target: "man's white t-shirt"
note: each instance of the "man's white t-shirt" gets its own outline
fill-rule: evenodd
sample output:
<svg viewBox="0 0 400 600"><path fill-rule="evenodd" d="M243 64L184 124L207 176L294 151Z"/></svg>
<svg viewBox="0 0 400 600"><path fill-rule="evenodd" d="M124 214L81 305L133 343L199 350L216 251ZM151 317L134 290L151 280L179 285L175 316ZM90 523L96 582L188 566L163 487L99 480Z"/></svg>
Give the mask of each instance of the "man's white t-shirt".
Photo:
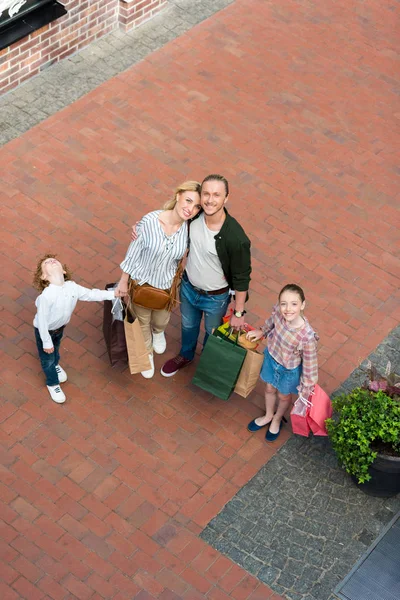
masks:
<svg viewBox="0 0 400 600"><path fill-rule="evenodd" d="M218 235L219 231L212 231L207 227L205 222L204 213L203 213L190 224L190 250L187 261L186 270L189 280L194 286L206 291L212 291L221 289L228 286L217 252L214 238Z"/></svg>

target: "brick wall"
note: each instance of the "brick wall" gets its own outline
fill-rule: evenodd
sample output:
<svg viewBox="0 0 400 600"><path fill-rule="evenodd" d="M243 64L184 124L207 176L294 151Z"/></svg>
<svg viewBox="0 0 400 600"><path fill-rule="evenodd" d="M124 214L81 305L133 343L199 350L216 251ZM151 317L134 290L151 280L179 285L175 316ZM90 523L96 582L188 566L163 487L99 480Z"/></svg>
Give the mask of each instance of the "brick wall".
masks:
<svg viewBox="0 0 400 600"><path fill-rule="evenodd" d="M125 31L127 31L149 19L166 6L168 0L119 0L119 21L121 28Z"/></svg>
<svg viewBox="0 0 400 600"><path fill-rule="evenodd" d="M150 18L167 4L167 0L61 0L69 13L0 52L0 94L5 93L46 68L76 52L96 39L119 27L126 31L139 25Z"/></svg>

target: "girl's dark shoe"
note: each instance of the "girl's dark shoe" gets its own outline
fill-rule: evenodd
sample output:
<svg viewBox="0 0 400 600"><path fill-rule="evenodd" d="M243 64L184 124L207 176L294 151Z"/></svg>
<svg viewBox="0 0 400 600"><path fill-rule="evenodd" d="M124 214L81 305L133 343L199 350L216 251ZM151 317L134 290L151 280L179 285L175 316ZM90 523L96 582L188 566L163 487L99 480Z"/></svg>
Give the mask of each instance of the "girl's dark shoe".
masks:
<svg viewBox="0 0 400 600"><path fill-rule="evenodd" d="M255 419L249 423L247 427L248 431L253 432L259 431L261 429L271 424L269 422L264 425L260 426L256 424Z"/></svg>
<svg viewBox="0 0 400 600"><path fill-rule="evenodd" d="M272 433L268 430L266 434L265 438L267 442L272 442L276 440L279 437L283 422L283 420L281 420L278 432L276 433Z"/></svg>

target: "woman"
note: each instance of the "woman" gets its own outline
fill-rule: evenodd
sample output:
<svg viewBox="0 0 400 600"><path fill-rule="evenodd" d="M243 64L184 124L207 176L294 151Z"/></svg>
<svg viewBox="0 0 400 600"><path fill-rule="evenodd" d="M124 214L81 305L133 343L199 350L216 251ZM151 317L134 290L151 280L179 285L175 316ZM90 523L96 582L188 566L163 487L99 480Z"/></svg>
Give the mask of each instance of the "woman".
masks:
<svg viewBox="0 0 400 600"><path fill-rule="evenodd" d="M130 244L125 259L120 265L123 272L115 296L123 297L128 295L128 283L130 278L140 285L147 284L162 290L169 290L173 282L179 263L185 254L188 246L188 221L197 215L201 209L200 200L200 194L201 184L195 181L186 181L176 188L173 199L165 204L164 209L151 212L144 216L137 226L137 239ZM151 368L141 373L144 378L152 378L154 373L153 349L158 355L166 351L166 342L164 332L170 319L170 310L154 310L140 306L134 303L133 310L139 321L149 354Z"/></svg>

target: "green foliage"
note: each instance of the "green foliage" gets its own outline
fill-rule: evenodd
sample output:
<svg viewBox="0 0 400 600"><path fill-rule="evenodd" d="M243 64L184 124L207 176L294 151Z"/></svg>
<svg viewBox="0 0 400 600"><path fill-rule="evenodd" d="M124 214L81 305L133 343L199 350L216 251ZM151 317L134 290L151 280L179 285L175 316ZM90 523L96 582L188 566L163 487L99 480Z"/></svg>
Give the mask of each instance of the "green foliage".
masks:
<svg viewBox="0 0 400 600"><path fill-rule="evenodd" d="M389 444L395 453L400 454L400 404L397 398L392 398L382 390L375 392L362 388L357 388L348 394L343 394L332 401L334 412L333 418L326 420L328 434L339 461L347 472L355 476L360 484L372 479L368 471L377 454L370 445L374 442L381 442Z"/></svg>

